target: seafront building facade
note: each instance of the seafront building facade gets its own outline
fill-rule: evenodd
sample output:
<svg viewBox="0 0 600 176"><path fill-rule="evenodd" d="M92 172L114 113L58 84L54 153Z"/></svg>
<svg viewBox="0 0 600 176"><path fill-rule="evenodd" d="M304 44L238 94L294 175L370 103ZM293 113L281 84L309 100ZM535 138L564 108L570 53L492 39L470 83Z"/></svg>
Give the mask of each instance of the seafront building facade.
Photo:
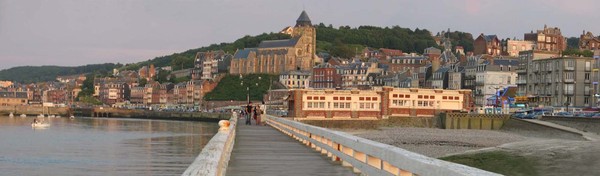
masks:
<svg viewBox="0 0 600 176"><path fill-rule="evenodd" d="M593 95L598 92L597 81L591 81L598 79L593 73L594 67L596 60L592 58L584 57L566 57L544 58L534 58L528 53L524 53L522 59L527 61L528 64L523 64L517 72L519 76L517 80L518 90L518 94L527 97L530 107L544 107L548 106L557 107L573 106L578 107L594 107L598 105L596 99Z"/></svg>
<svg viewBox="0 0 600 176"><path fill-rule="evenodd" d="M471 111L471 90L454 90L432 89L406 88L380 87L375 87L370 90L339 90L327 89L323 90L307 89L290 90L290 96L288 99L288 115L301 120L371 120L384 119L391 116L400 117L431 117L440 112L467 112Z"/></svg>

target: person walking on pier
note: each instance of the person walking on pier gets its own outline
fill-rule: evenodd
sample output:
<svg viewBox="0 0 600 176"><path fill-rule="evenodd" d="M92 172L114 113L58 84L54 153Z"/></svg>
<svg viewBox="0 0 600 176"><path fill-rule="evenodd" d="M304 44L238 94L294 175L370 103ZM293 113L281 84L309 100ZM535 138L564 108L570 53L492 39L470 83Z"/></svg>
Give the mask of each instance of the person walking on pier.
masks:
<svg viewBox="0 0 600 176"><path fill-rule="evenodd" d="M254 119L256 123L256 125L261 125L261 110L259 106L257 106L259 105L255 106L254 111Z"/></svg>
<svg viewBox="0 0 600 176"><path fill-rule="evenodd" d="M251 116L253 108L252 107L251 102L248 102L248 105L247 105L245 110L246 114L245 112L246 117L245 115L246 119L244 120L246 120L245 124L247 125L251 125Z"/></svg>

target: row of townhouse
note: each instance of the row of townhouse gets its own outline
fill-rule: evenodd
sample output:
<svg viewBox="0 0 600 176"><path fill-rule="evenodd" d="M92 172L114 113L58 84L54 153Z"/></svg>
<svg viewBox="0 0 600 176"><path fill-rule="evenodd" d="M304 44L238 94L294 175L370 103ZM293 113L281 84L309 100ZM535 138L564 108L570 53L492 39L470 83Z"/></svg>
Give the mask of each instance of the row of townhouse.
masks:
<svg viewBox="0 0 600 176"><path fill-rule="evenodd" d="M97 78L95 82L96 91L95 94L102 103L110 105L121 104L128 102L132 104L142 105L169 104L176 104L194 106L202 103L203 91L203 85L204 81L200 80L195 80L174 84L169 82L165 83L160 83L156 81L151 81L143 86L138 86L138 82L129 82L122 79L114 78Z"/></svg>
<svg viewBox="0 0 600 176"><path fill-rule="evenodd" d="M523 40L513 39L508 38L503 40L496 35L488 35L480 34L474 41L474 55L508 56L517 57L521 51L535 50L556 52L563 51L567 48L567 43L566 39L562 34L560 29L556 27L550 27L544 26L544 29L529 32L524 34ZM590 33L586 35L585 30L582 36L583 40L580 41L580 48L585 49L596 49L599 40Z"/></svg>
<svg viewBox="0 0 600 176"><path fill-rule="evenodd" d="M531 106L536 107L540 106L563 107L567 106L584 107L598 107L598 80L600 76L598 72L597 51L594 58L589 57L569 56L560 56L558 52L538 51L521 52L519 59L522 61L517 70L518 77L517 81L518 89L518 94Z"/></svg>

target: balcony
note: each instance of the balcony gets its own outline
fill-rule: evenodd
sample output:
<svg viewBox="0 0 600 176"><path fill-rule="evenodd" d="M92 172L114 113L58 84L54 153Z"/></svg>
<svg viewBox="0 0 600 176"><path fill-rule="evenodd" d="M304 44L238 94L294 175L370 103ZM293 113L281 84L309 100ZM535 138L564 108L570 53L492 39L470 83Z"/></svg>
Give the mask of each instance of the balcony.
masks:
<svg viewBox="0 0 600 176"><path fill-rule="evenodd" d="M517 79L516 84L527 84L527 81L525 80L518 80Z"/></svg>
<svg viewBox="0 0 600 176"><path fill-rule="evenodd" d="M564 69L566 71L574 71L575 67L573 66L565 66Z"/></svg>
<svg viewBox="0 0 600 176"><path fill-rule="evenodd" d="M588 83L592 82L588 79L585 79L587 80L584 80L584 83L590 84Z"/></svg>
<svg viewBox="0 0 600 176"><path fill-rule="evenodd" d="M564 79L564 83L574 83L574 79Z"/></svg>
<svg viewBox="0 0 600 176"><path fill-rule="evenodd" d="M516 72L518 75L519 73L526 74L527 73L527 69L517 69Z"/></svg>
<svg viewBox="0 0 600 176"><path fill-rule="evenodd" d="M564 95L571 96L573 95L573 91L571 90L564 90Z"/></svg>
<svg viewBox="0 0 600 176"><path fill-rule="evenodd" d="M476 81L475 84L477 86L482 86L486 84L482 81Z"/></svg>

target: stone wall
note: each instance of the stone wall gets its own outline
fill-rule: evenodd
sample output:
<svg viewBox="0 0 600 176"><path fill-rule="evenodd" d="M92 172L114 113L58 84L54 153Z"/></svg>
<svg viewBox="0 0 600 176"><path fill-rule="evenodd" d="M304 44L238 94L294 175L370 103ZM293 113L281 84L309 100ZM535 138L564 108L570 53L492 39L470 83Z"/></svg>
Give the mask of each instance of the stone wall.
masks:
<svg viewBox="0 0 600 176"><path fill-rule="evenodd" d="M92 109L75 109L75 116L98 117L118 117L129 118L152 119L177 120L204 121L213 121L224 120L229 118L231 114L229 113L216 113L194 112L163 112L159 111L139 110L140 109L133 110L129 109L109 108L96 108Z"/></svg>
<svg viewBox="0 0 600 176"><path fill-rule="evenodd" d="M0 106L0 114L3 115L7 115L11 113L13 113L13 115L17 116L21 114L25 114L31 116L36 116L40 114L47 114L54 115L67 116L71 114L70 112L70 108L64 107L50 107L34 106L18 105L16 106Z"/></svg>
<svg viewBox="0 0 600 176"><path fill-rule="evenodd" d="M600 118L593 118L571 117L557 117L545 116L541 118L541 120L550 122L569 127L573 128L587 132L591 132L593 133L600 134Z"/></svg>
<svg viewBox="0 0 600 176"><path fill-rule="evenodd" d="M431 117L389 117L388 119L374 120L300 120L300 122L311 125L327 128L352 129L377 129L381 127L388 127L392 126L401 127L409 127L428 128L432 128L437 126L435 118Z"/></svg>
<svg viewBox="0 0 600 176"><path fill-rule="evenodd" d="M510 115L502 114L480 114L458 113L441 113L438 117L439 124L444 124L439 126L440 128L445 129L474 129L493 130L497 130L501 128L506 120L510 119Z"/></svg>

